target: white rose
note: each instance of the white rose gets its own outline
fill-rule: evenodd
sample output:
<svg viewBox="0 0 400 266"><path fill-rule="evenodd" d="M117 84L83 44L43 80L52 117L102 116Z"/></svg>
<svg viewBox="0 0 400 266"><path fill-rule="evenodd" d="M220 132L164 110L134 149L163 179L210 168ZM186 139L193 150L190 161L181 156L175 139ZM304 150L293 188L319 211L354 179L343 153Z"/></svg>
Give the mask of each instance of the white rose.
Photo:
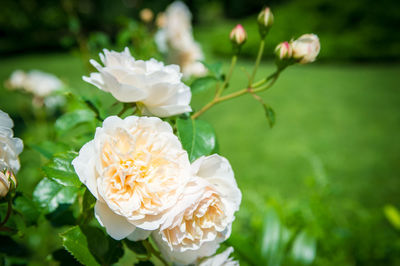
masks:
<svg viewBox="0 0 400 266"><path fill-rule="evenodd" d="M212 257L206 259L202 261L197 265L200 266L239 266L239 263L231 258L229 258L230 254L234 251L232 247L229 247L223 252Z"/></svg>
<svg viewBox="0 0 400 266"><path fill-rule="evenodd" d="M181 81L182 76L178 65L166 65L153 59L147 61L139 60L135 60L131 55L127 47L123 52L120 53L113 51L104 50L104 54L99 55L104 66L102 66L94 60L89 61L100 73L93 73L88 77L83 77L84 80L96 86L100 89L110 93L118 100L122 102L138 102L144 114L165 117L192 111L190 105L191 95L190 88Z"/></svg>
<svg viewBox="0 0 400 266"><path fill-rule="evenodd" d="M15 173L17 173L20 167L20 164L18 156L22 152L23 148L23 143L21 139L13 137L13 133L12 129L13 125L13 121L11 119L8 114L0 110L0 171L6 168L11 170Z"/></svg>
<svg viewBox="0 0 400 266"><path fill-rule="evenodd" d="M162 253L168 261L184 264L189 264L194 262L200 258L213 255L219 247L219 244L228 238L231 232L231 225L235 218L234 214L239 208L241 200L241 193L237 186L232 169L228 161L224 158L218 155L213 155L206 157L201 157L192 164L192 173L194 176L185 188L183 193L175 207L170 210L168 217L159 230L153 233L154 238Z"/></svg>
<svg viewBox="0 0 400 266"><path fill-rule="evenodd" d="M94 139L83 146L80 151L78 157L74 159L72 163L80 179L97 199L95 207L95 215L101 225L105 227L108 234L115 239L119 240L127 237L131 240L145 239L153 230L157 229L165 221L167 211L175 205L186 183L187 178L190 174L190 165L187 153L183 149L178 139L173 133L170 125L156 117L142 117L130 116L122 120L118 117L114 116L105 119L101 128L97 128Z"/></svg>
<svg viewBox="0 0 400 266"><path fill-rule="evenodd" d="M26 74L24 71L20 70L15 70L11 75L8 81L7 82L8 87L12 89L22 88L26 79Z"/></svg>
<svg viewBox="0 0 400 266"><path fill-rule="evenodd" d="M156 35L156 43L160 51L168 54L168 62L176 64L179 64L185 77L193 76L203 76L207 71L205 67L199 61L204 60L204 56L200 46L194 39L193 35L191 22L192 16L186 5L183 2L177 1L168 6L166 10L164 18L165 18L162 29L159 30Z"/></svg>
<svg viewBox="0 0 400 266"><path fill-rule="evenodd" d="M300 60L299 63L304 64L313 62L316 58L319 53L320 49L320 44L318 36L314 34L304 34L296 40L292 42L293 56L296 59Z"/></svg>
<svg viewBox="0 0 400 266"><path fill-rule="evenodd" d="M5 171L0 171L0 198L1 198L7 195L11 185L10 179L13 181L15 186L17 185L17 181L14 175L11 171L7 170Z"/></svg>
<svg viewBox="0 0 400 266"><path fill-rule="evenodd" d="M12 74L8 82L9 87L15 89L22 89L33 94L38 97L43 98L48 96L54 92L63 88L63 83L54 75L37 70L32 70L26 73L20 70L15 70Z"/></svg>

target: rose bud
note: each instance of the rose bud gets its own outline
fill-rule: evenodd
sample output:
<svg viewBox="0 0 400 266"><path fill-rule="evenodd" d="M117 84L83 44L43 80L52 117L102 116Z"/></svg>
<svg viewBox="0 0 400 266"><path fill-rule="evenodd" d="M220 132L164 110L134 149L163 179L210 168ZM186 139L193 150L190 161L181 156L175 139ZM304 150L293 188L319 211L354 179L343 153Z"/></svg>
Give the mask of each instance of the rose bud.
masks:
<svg viewBox="0 0 400 266"><path fill-rule="evenodd" d="M296 40L292 42L293 53L293 57L301 64L311 63L311 62L315 61L316 58L319 53L320 49L320 44L318 36L314 34L305 34Z"/></svg>
<svg viewBox="0 0 400 266"><path fill-rule="evenodd" d="M14 184L15 187L17 185L17 181L13 173L9 170L4 170L6 171L0 172L0 198L5 197L8 193L10 189L10 188L14 187L11 185L10 179Z"/></svg>
<svg viewBox="0 0 400 266"><path fill-rule="evenodd" d="M140 18L143 22L147 23L151 22L154 16L153 12L148 8L145 8L141 10L139 16L140 14Z"/></svg>
<svg viewBox="0 0 400 266"><path fill-rule="evenodd" d="M247 34L245 30L241 24L239 24L231 31L230 35L230 39L233 45L234 49L237 53L239 51L240 47L244 44L247 39Z"/></svg>
<svg viewBox="0 0 400 266"><path fill-rule="evenodd" d="M277 46L275 49L275 53L277 57L281 60L288 59L292 58L293 50L292 46L289 42L285 41L277 45Z"/></svg>
<svg viewBox="0 0 400 266"><path fill-rule="evenodd" d="M263 38L266 36L274 21L274 18L272 13L269 7L265 7L259 14L257 20L259 27L259 31L262 38Z"/></svg>

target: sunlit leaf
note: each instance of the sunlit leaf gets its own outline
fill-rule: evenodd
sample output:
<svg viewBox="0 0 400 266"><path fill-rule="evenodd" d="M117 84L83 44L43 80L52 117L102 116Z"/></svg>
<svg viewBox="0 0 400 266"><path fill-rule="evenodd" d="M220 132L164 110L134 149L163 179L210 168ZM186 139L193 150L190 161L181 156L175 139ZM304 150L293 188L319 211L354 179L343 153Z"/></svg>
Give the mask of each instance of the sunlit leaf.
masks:
<svg viewBox="0 0 400 266"><path fill-rule="evenodd" d="M62 239L62 243L66 250L70 252L70 254L74 256L78 261L84 265L95 266L100 265L92 254L89 249L88 242L86 236L82 232L79 226L74 226L65 232L60 234Z"/></svg>
<svg viewBox="0 0 400 266"><path fill-rule="evenodd" d="M71 163L73 159L77 156L76 152L70 151L58 154L52 158L52 160L43 167L44 171L49 178L63 185L68 186L80 187L82 184L77 175Z"/></svg>
<svg viewBox="0 0 400 266"><path fill-rule="evenodd" d="M181 142L183 147L188 153L190 161L193 161L202 156L206 156L211 154L216 148L216 138L214 130L211 125L206 122L201 120L185 119L178 119L176 124L178 132L178 136Z"/></svg>
<svg viewBox="0 0 400 266"><path fill-rule="evenodd" d="M66 113L56 120L55 127L56 131L61 135L65 134L66 133L71 129L78 125L79 124L86 122L95 122L95 120L96 114L92 111L88 109L79 109L81 110L76 110L72 112Z"/></svg>
<svg viewBox="0 0 400 266"><path fill-rule="evenodd" d="M33 193L33 197L34 201L38 204L45 214L50 213L54 211L62 205L68 205L72 204L75 200L79 189L75 187L69 186L64 186L48 178L43 178L39 184L36 187Z"/></svg>

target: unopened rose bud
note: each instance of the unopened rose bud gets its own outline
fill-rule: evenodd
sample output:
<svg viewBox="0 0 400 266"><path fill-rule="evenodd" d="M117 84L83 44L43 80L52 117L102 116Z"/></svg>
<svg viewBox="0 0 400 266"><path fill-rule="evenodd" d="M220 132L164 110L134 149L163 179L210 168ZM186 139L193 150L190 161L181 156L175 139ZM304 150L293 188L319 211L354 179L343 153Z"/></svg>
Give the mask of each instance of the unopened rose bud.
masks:
<svg viewBox="0 0 400 266"><path fill-rule="evenodd" d="M320 44L318 36L314 34L305 34L296 40L292 42L293 53L293 57L301 64L311 63L311 62L315 61L316 58L319 53L320 49Z"/></svg>
<svg viewBox="0 0 400 266"><path fill-rule="evenodd" d="M12 172L8 170L6 170L1 172L0 173L0 198L5 197L8 193L13 184L10 183L13 182L15 187L17 184L16 178ZM11 179L11 182L10 181Z"/></svg>
<svg viewBox="0 0 400 266"><path fill-rule="evenodd" d="M153 12L148 8L146 8L141 10L139 15L140 15L141 20L146 23L148 23L152 21L154 16Z"/></svg>
<svg viewBox="0 0 400 266"><path fill-rule="evenodd" d="M262 38L265 38L274 21L274 18L272 13L269 7L266 7L260 12L257 19L259 27L259 31Z"/></svg>
<svg viewBox="0 0 400 266"><path fill-rule="evenodd" d="M277 46L275 49L275 53L280 60L288 59L292 58L293 51L292 46L289 42L285 41L277 45Z"/></svg>
<svg viewBox="0 0 400 266"><path fill-rule="evenodd" d="M233 28L230 34L230 39L233 44L235 50L237 50L244 44L247 39L247 34L245 30L241 24L239 24Z"/></svg>

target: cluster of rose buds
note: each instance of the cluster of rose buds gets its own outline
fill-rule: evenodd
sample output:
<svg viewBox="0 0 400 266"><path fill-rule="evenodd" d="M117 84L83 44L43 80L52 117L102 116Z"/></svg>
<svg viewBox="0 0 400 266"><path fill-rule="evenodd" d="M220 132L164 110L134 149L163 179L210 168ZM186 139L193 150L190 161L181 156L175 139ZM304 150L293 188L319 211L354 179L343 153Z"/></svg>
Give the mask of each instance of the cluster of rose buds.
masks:
<svg viewBox="0 0 400 266"><path fill-rule="evenodd" d="M305 34L296 40L285 41L277 45L275 52L279 66L286 66L297 62L301 64L305 64L314 62L320 50L320 44L318 36L314 34ZM260 36L263 40L268 33L274 22L274 17L269 7L265 7L259 14L257 18ZM242 25L238 24L230 33L230 39L233 44L234 49L237 53L241 46L246 42L247 34Z"/></svg>
<svg viewBox="0 0 400 266"><path fill-rule="evenodd" d="M320 44L318 36L314 34L305 34L295 40L292 40L289 42L286 41L281 43L276 47L275 52L278 60L285 61L292 59L294 59L294 62L298 62L301 64L305 64L309 63L314 62L320 50Z"/></svg>

